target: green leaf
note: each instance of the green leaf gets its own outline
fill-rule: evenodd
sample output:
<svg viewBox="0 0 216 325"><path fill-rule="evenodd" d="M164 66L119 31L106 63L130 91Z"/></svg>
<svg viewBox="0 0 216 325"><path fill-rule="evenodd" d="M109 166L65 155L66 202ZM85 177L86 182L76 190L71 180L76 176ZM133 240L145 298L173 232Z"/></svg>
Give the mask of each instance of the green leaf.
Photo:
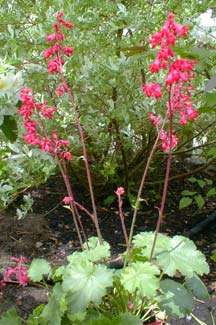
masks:
<svg viewBox="0 0 216 325"><path fill-rule="evenodd" d="M186 284L184 284L186 288L190 289L195 297L202 300L205 299L209 299L209 296L208 291L206 287L199 277L196 275L192 276L194 277L186 278L185 283Z"/></svg>
<svg viewBox="0 0 216 325"><path fill-rule="evenodd" d="M26 324L31 325L43 325L43 320L39 318L41 317L40 316L45 307L45 306L46 305L42 304L40 305L34 309L32 314L30 315L29 315L28 319L28 323ZM46 325L45 323L44 325Z"/></svg>
<svg viewBox="0 0 216 325"><path fill-rule="evenodd" d="M151 298L155 296L156 291L159 287L159 279L155 276L160 274L160 271L157 266L151 264L151 263L147 262L143 263L144 262L136 262L131 264L132 265L125 268L124 268L120 274L120 279L121 283L124 287L128 291L133 294L137 291L140 296L140 297L144 297Z"/></svg>
<svg viewBox="0 0 216 325"><path fill-rule="evenodd" d="M216 147L212 147L207 153L208 156L211 157L216 156Z"/></svg>
<svg viewBox="0 0 216 325"><path fill-rule="evenodd" d="M197 180L198 185L202 188L206 185L206 182L200 179Z"/></svg>
<svg viewBox="0 0 216 325"><path fill-rule="evenodd" d="M119 325L119 323L113 322L113 318L110 318L104 315L99 315L98 317L91 321L85 321L85 324L88 325ZM84 324L83 322L82 324Z"/></svg>
<svg viewBox="0 0 216 325"><path fill-rule="evenodd" d="M152 232L141 232L133 237L133 241L134 247L138 248L142 248L142 253L144 256L149 258L153 242L154 238L154 233ZM157 240L154 252L154 256L159 252L160 252L167 248L167 244L168 246L170 241L169 237L159 233L157 237Z"/></svg>
<svg viewBox="0 0 216 325"><path fill-rule="evenodd" d="M109 195L105 200L104 198L103 204L107 207L108 207L112 204L116 197L115 195Z"/></svg>
<svg viewBox="0 0 216 325"><path fill-rule="evenodd" d="M86 312L72 313L71 313L67 311L67 316L71 323L72 324L77 324L75 323L79 322L77 323L82 322L82 325L84 320L85 320L87 312L86 314Z"/></svg>
<svg viewBox="0 0 216 325"><path fill-rule="evenodd" d="M179 208L180 210L189 206L192 204L192 199L189 197L183 197L182 199L181 197L179 204Z"/></svg>
<svg viewBox="0 0 216 325"><path fill-rule="evenodd" d="M192 183L196 183L197 181L197 179L195 177L191 177L187 180Z"/></svg>
<svg viewBox="0 0 216 325"><path fill-rule="evenodd" d="M212 188L207 192L206 196L209 197L215 195L216 195L216 188Z"/></svg>
<svg viewBox="0 0 216 325"><path fill-rule="evenodd" d="M90 237L88 241L88 246L85 242L83 246L85 250L82 252L75 252L71 255L67 257L68 261L72 263L73 263L78 260L83 259L83 260L87 260L95 262L105 259L109 258L110 254L110 244L105 241L104 240L103 245L100 244L98 238L96 237Z"/></svg>
<svg viewBox="0 0 216 325"><path fill-rule="evenodd" d="M194 191L185 190L180 193L184 196L193 196L198 192Z"/></svg>
<svg viewBox="0 0 216 325"><path fill-rule="evenodd" d="M216 92L208 92L210 93L206 93L205 100L207 105L211 107L215 106L216 104Z"/></svg>
<svg viewBox="0 0 216 325"><path fill-rule="evenodd" d="M11 324L16 325L21 325L22 323L22 319L21 321L20 315L19 317L15 308L14 308L10 310L9 310L2 315L0 321L0 325L7 325Z"/></svg>
<svg viewBox="0 0 216 325"><path fill-rule="evenodd" d="M193 296L191 292L185 288L184 287L183 285L172 280L166 279L168 280L163 280L161 281L161 285L160 287L163 292L163 294L158 297L158 302L161 309L166 311L167 315L172 316L182 317L190 314L192 310L193 306Z"/></svg>
<svg viewBox="0 0 216 325"><path fill-rule="evenodd" d="M62 280L62 278L64 274L66 268L67 267L63 265L59 267L58 268L53 270L52 273L52 279L57 282L57 281Z"/></svg>
<svg viewBox="0 0 216 325"><path fill-rule="evenodd" d="M56 325L61 325L61 320L64 314L67 309L67 304L65 298L65 293L62 289L62 287L60 283L58 283L53 287L53 291L49 299L48 303L45 307L41 315L42 321L44 320L48 322L49 325L55 324Z"/></svg>
<svg viewBox="0 0 216 325"><path fill-rule="evenodd" d="M90 313L89 311L85 320L85 324L88 325L135 325L142 325L143 323L138 316L132 314L128 312L124 313L120 313L120 314L116 316L110 315L109 316L100 314L96 312L94 312L90 310Z"/></svg>
<svg viewBox="0 0 216 325"><path fill-rule="evenodd" d="M203 197L199 194L200 195L196 195L194 198L196 202L199 209L202 209L205 204L205 201Z"/></svg>
<svg viewBox="0 0 216 325"><path fill-rule="evenodd" d="M211 185L213 184L213 181L210 179L206 178L204 179L206 183L206 184Z"/></svg>
<svg viewBox="0 0 216 325"><path fill-rule="evenodd" d="M16 119L11 116L9 116L5 115L4 118L3 124L0 127L0 128L4 134L7 139L12 142L15 142L17 138L18 133L18 129Z"/></svg>
<svg viewBox="0 0 216 325"><path fill-rule="evenodd" d="M43 279L43 275L44 275L49 273L51 269L50 265L46 260L42 259L34 259L31 264L28 273L28 275L31 280L35 282L40 281Z"/></svg>
<svg viewBox="0 0 216 325"><path fill-rule="evenodd" d="M210 258L215 262L216 262L216 250L214 251L213 252L213 253Z"/></svg>
<svg viewBox="0 0 216 325"><path fill-rule="evenodd" d="M115 324L124 325L142 325L143 323L138 316L136 316L128 312L124 313L123 313L118 316L112 319L117 323Z"/></svg>
<svg viewBox="0 0 216 325"><path fill-rule="evenodd" d="M185 237L181 236L175 236L170 239L169 245L167 245L167 249L158 253L156 257L158 265L160 266L165 274L172 276L178 271L185 276L192 277L195 272L200 275L204 274L209 272L209 267L206 261L204 254L197 250L195 245L192 241Z"/></svg>
<svg viewBox="0 0 216 325"><path fill-rule="evenodd" d="M87 306L90 302L99 303L101 302L101 298L106 294L106 289L112 285L113 281L113 271L109 269L103 265L98 265L91 262L87 260L82 259L75 261L68 266L65 273L63 277L63 281L62 286L64 291L69 293L67 297L67 300L70 305L71 312L81 312L85 310Z"/></svg>

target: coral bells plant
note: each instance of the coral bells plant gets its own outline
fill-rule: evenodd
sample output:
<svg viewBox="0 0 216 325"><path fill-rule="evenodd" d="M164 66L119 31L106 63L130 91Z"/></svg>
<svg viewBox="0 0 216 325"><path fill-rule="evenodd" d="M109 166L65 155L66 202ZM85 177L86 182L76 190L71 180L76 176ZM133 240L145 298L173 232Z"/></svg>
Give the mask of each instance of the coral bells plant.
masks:
<svg viewBox="0 0 216 325"><path fill-rule="evenodd" d="M35 99L32 89L23 88L20 94L22 104L18 113L23 117L25 130L24 141L31 145L38 146L44 151L49 152L56 160L67 188L67 196L63 199L63 203L69 206L80 242L82 248L82 252L74 252L68 259L68 264L52 270L51 265L42 259L37 259L32 262L28 275L31 281L40 282L44 280L44 274L49 274L49 278L55 283L48 304L39 307L36 314L37 318L37 324L115 324L162 325L167 315L181 317L191 313L195 295L200 299L208 298L208 292L199 277L210 271L203 254L199 252L192 241L182 236L169 237L159 233L160 225L162 221L165 207L172 156L172 153L179 141L173 122L177 117L182 128L188 121L192 122L197 118L198 114L191 101L192 81L195 76L192 68L197 63L193 60L179 58L174 52L174 45L179 39L187 36L188 27L177 24L174 20L174 15L170 13L167 20L161 30L153 35L149 41L151 46L158 49L155 61L150 64L150 71L153 76L158 72L163 81L145 83L142 87L145 96L158 101L166 99L166 105L163 113L150 113L148 117L156 128L157 136L147 161L137 196L130 232L128 237L122 206L123 202L122 197L125 193L124 187L118 187L115 193L118 200L119 213L127 249L122 256L123 261L119 270L113 269L109 243L103 241L98 222L91 178L83 132L78 113L73 99L73 95L64 75L65 59L73 54L74 49L64 45L65 36L62 32L62 28L72 29L73 24L65 21L61 12L57 15L54 27L54 33L47 36L46 40L51 46L44 52L49 74L56 74L59 78L59 82L56 88L56 96L68 95L68 101L72 108L81 142L92 205L92 212L87 210L84 206L75 201L72 189L67 172L67 165L72 159L69 141L58 136L54 126L54 119L56 112L56 107L48 104L48 102L38 103ZM152 158L160 143L163 151L167 154L167 162L166 173L158 220L155 232L144 232L134 236L133 232L146 177ZM88 238L81 221L80 211L85 213L95 225L97 237ZM177 272L182 276L182 284L173 280ZM51 123L52 130L49 134L47 126ZM8 270L8 276L14 272ZM24 276L23 283L28 280ZM163 311L163 318L160 311Z"/></svg>
<svg viewBox="0 0 216 325"><path fill-rule="evenodd" d="M158 142L161 141L162 150L168 153L167 166L163 194L159 211L159 216L155 234L155 240L153 244L150 259L152 258L155 244L162 220L165 206L171 163L173 149L177 146L179 139L175 132L173 125L173 120L178 116L180 126L186 125L188 121L193 122L198 116L198 112L191 100L191 92L194 88L191 81L196 77L193 71L194 65L198 62L184 58L179 58L174 51L174 46L179 39L187 37L188 27L180 25L175 22L173 13L169 13L167 20L160 31L152 35L149 41L152 48L158 48L155 61L150 64L150 71L152 75L157 74L161 71L164 77L161 82L144 84L142 88L145 96L151 98L151 97L158 101L165 97L166 99L166 107L163 118L160 114L149 113L148 117L152 122L156 129L158 135L148 159L146 167L144 171L137 198L130 234L129 242L131 242L138 209L145 180L150 163L153 155L158 146Z"/></svg>
<svg viewBox="0 0 216 325"><path fill-rule="evenodd" d="M47 131L47 122L51 121L53 127L54 121L53 121L56 110L55 106L48 107L47 102L37 103L34 98L32 89L23 87L21 91L20 96L22 105L19 110L19 114L23 116L24 120L24 125L27 134L23 137L24 141L32 145L38 146L44 151L48 152L54 156L61 172L67 189L68 195L63 201L69 204L72 214L73 219L80 243L81 247L83 246L82 232L85 241L87 240L86 233L82 224L79 209L87 211L85 208L75 203L72 189L67 172L66 163L72 160L71 152L68 149L70 144L68 140L62 139L59 138L56 131L52 131L49 135ZM60 98L64 93L68 94L69 100L74 114L82 145L84 160L91 199L93 213L89 212L87 213L91 218L95 226L100 243L102 244L102 236L99 228L91 177L83 132L79 117L73 98L72 92L65 79L63 69L65 62L65 57L69 57L73 54L74 48L69 46L64 45L65 36L62 32L62 27L73 29L73 24L65 21L63 18L63 13L59 11L54 26L55 33L46 36L47 42L53 45L44 51L44 57L47 62L48 74L55 74L59 76L60 82L56 89L56 96Z"/></svg>

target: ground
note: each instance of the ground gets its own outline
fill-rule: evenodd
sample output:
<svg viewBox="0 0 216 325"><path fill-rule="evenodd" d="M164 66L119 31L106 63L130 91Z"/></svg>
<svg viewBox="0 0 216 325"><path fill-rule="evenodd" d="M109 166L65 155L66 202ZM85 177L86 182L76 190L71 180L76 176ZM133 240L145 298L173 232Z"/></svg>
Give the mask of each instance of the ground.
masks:
<svg viewBox="0 0 216 325"><path fill-rule="evenodd" d="M65 189L62 183L60 176L56 175L45 184L36 189L32 189L31 193L35 201L33 208L33 212L24 220L17 221L14 208L0 213L0 231L1 235L0 242L0 273L2 273L6 266L10 256L26 256L30 262L35 257L43 257L47 259L54 265L61 265L66 262L66 257L79 247L74 227L73 228L70 212L63 207L62 199L66 194ZM212 317L216 320L216 263L210 259L213 250L216 249L216 218L210 224L192 237L198 247L206 256L211 270L209 275L203 277L203 280L207 286L211 297L210 301L195 301L195 307L193 313L196 317L208 325L213 324ZM188 233L194 226L205 219L214 212L215 208L214 201L207 202L205 208L200 212L192 206L191 208L180 212L177 205L179 199L173 200L169 194L166 215L161 230L165 234L173 235L179 234L183 235ZM39 304L47 302L47 290L38 286L31 284L24 288L14 284L8 284L5 289L0 289L0 314L10 308L15 306L22 317L26 318L29 313ZM125 249L117 206L115 204L110 208L106 208L100 205L98 212L99 220L104 238L111 244L113 257ZM150 205L142 209L139 213L135 229L135 232L150 230L154 230L157 218L157 210L154 206ZM197 324L199 323L193 318L178 320L170 320L170 325ZM88 197L77 183L77 200L82 203L88 201ZM126 224L128 228L131 222L132 210L125 202L124 208ZM95 235L93 226L90 221L85 218L83 221L89 235Z"/></svg>

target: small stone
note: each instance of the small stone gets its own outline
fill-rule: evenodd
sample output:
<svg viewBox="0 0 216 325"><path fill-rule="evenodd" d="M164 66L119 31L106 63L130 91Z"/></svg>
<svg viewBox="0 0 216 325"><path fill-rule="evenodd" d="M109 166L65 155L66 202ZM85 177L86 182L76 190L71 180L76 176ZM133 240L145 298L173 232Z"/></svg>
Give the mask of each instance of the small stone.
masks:
<svg viewBox="0 0 216 325"><path fill-rule="evenodd" d="M42 247L43 245L43 243L41 242L36 242L35 247L38 248Z"/></svg>

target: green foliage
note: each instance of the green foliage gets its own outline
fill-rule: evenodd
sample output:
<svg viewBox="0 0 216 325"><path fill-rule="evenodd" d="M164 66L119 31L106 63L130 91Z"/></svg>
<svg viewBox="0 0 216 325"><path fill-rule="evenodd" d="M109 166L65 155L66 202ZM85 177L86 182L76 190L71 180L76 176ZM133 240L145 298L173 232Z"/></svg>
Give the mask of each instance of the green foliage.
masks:
<svg viewBox="0 0 216 325"><path fill-rule="evenodd" d="M210 298L209 297L208 291L206 287L197 275L196 276L195 274L191 277L186 278L185 283L185 287L186 287L191 290L194 296L202 300Z"/></svg>
<svg viewBox="0 0 216 325"><path fill-rule="evenodd" d="M58 282L53 288L53 290L48 303L44 308L40 316L40 319L42 319L42 325L44 320L45 324L49 324L49 325L53 324L60 325L62 324L61 320L67 308L67 304L65 298L66 295L62 288L62 287Z"/></svg>
<svg viewBox="0 0 216 325"><path fill-rule="evenodd" d="M49 273L51 269L50 264L46 261L43 259L34 259L31 264L28 273L28 275L31 280L35 282L40 281L43 279L43 275L45 275Z"/></svg>
<svg viewBox="0 0 216 325"><path fill-rule="evenodd" d="M1 124L0 128L4 134L7 139L11 142L15 142L17 138L18 133L18 129L16 119L13 118L13 117L6 115L5 114L4 119L2 125Z"/></svg>
<svg viewBox="0 0 216 325"><path fill-rule="evenodd" d="M0 206L7 207L12 201L16 199L21 189L22 191L28 189L32 186L37 186L41 183L45 182L49 176L53 174L55 170L55 164L53 158L49 155L38 148L30 148L26 145L19 141L15 141L17 142L8 144L2 147L4 148L0 150ZM28 211L31 207L31 198L30 198L24 194L23 201L23 205L18 209L17 213L19 217L25 216Z"/></svg>
<svg viewBox="0 0 216 325"><path fill-rule="evenodd" d="M0 320L0 325L7 325L9 324L20 325L22 324L22 320L21 317L18 316L16 309L11 309L4 313Z"/></svg>
<svg viewBox="0 0 216 325"><path fill-rule="evenodd" d="M212 256L211 254L211 258L215 263L216 261L216 250L214 250Z"/></svg>
<svg viewBox="0 0 216 325"><path fill-rule="evenodd" d="M131 1L117 2L103 0L99 3L94 0L86 2L78 0L72 2L52 0L52 6L41 0L37 1L25 0L24 4L17 0L13 1L13 6L9 6L7 1L3 0L0 9L1 26L0 51L0 57L5 58L1 67L4 80L12 86L12 76L17 76L17 80L25 79L25 85L34 88L36 94L45 93L44 98L50 102L54 95L53 90L57 82L55 76L47 77L42 54L46 46L45 41L45 35L51 33L51 23L56 13L60 10L66 13L66 20L74 22L74 30L67 35L68 44L74 46L75 50L72 60L67 62L67 80L73 88L75 100L79 111L87 145L92 171L95 181L95 188L99 187L98 194L110 195L110 191L105 193L107 187L121 184L126 188L131 187L140 177L140 166L145 164L149 149L149 145L153 142L156 135L146 117L151 110L159 112L164 106L147 105L147 100L141 94L140 86L144 82L150 82L151 78L147 68L150 60L155 57L155 50L150 49L148 42L149 35L154 32L164 19L169 11L173 11L181 23L188 24L191 29L189 41L182 41L180 45L176 50L178 54L200 60L197 68L198 76L195 86L194 98L199 98L197 106L206 109L210 107L213 113L214 91L205 93L206 77L215 75L215 44L208 32L200 34L197 28L199 15L205 12L207 8L214 6L211 1L192 3L185 0L180 2L169 2L169 6L164 2L156 2L152 3ZM73 123L74 119L67 97L63 96L58 104L57 128L68 134L73 148L73 171L79 178L84 184L83 167L80 141ZM209 122L209 116L201 110L202 115L197 130L203 129L206 136L213 136L214 131L206 133L206 126ZM7 100L13 109L13 117L18 121L11 98ZM197 134L196 128L190 126L190 137ZM155 176L161 164L155 158ZM180 136L186 140L187 136L187 126ZM35 172L34 179L40 177ZM99 190L103 183L103 191ZM21 136L21 129L17 137ZM130 190L131 196L134 191Z"/></svg>
<svg viewBox="0 0 216 325"><path fill-rule="evenodd" d="M207 199L208 199L216 194L216 188L212 187L213 181L210 179L205 178L203 179L198 179L194 177L192 177L187 180L191 183L194 184L194 188L197 184L201 190L204 189L207 191L203 197L199 192L196 191L184 190L181 192L182 197L179 202L179 208L180 210L188 207L194 202L195 202L199 210L203 208L205 204ZM210 190L208 188L211 186Z"/></svg>
<svg viewBox="0 0 216 325"><path fill-rule="evenodd" d="M204 256L201 252L197 250L195 245L192 241L185 237L181 236L175 236L171 238L161 234L159 234L154 253L157 265L162 268L164 273L170 276L174 276L178 270L183 276L191 277L195 273L201 275L209 272L209 268ZM141 247L144 256L149 256L153 241L154 235L152 232L145 232L134 236L134 242L135 247Z"/></svg>
<svg viewBox="0 0 216 325"><path fill-rule="evenodd" d="M81 259L81 261L77 261L69 264L71 265L66 269L63 279L62 287L64 291L71 292L70 297L67 298L68 303L72 312L79 312L84 311L90 302L100 304L102 298L105 294L107 288L112 286L113 278L113 272L102 265L96 265L89 261Z"/></svg>
<svg viewBox="0 0 216 325"><path fill-rule="evenodd" d="M102 324L124 324L126 319L128 324L141 324L145 321L148 314L153 316L152 311L160 309L166 311L167 315L181 317L191 313L194 295L202 300L208 298L208 291L198 276L210 271L202 253L197 250L193 242L187 238L180 236L168 237L159 233L153 261L151 262L147 260L152 243L154 235L151 231L134 236L133 244L130 263L119 270L112 270L108 268L106 263L108 258L109 244L99 245L96 238L90 238L83 252L74 252L68 259L69 263L51 271L49 263L41 259L34 259L29 269L29 276L32 281L42 281L44 274L48 274L51 279L56 282L49 297L48 305L40 305L28 319L28 325L71 324ZM186 279L182 285L172 279L178 271ZM4 314L2 319L13 318L18 319L16 313ZM163 278L168 275L171 279Z"/></svg>
<svg viewBox="0 0 216 325"><path fill-rule="evenodd" d="M160 271L158 267L153 265L148 262L143 263L141 262L137 262L133 263L122 271L120 278L122 284L127 291L133 294L137 292L141 299L144 296L148 298L152 298L156 295L156 291L159 287L159 280L156 276L160 274Z"/></svg>
<svg viewBox="0 0 216 325"><path fill-rule="evenodd" d="M174 315L178 317L182 317L190 314L193 306L193 294L184 287L183 285L172 280L167 279L162 281L161 282L161 287L160 287L163 293L159 298L159 306L160 306L162 310L166 310L167 314L169 314Z"/></svg>

